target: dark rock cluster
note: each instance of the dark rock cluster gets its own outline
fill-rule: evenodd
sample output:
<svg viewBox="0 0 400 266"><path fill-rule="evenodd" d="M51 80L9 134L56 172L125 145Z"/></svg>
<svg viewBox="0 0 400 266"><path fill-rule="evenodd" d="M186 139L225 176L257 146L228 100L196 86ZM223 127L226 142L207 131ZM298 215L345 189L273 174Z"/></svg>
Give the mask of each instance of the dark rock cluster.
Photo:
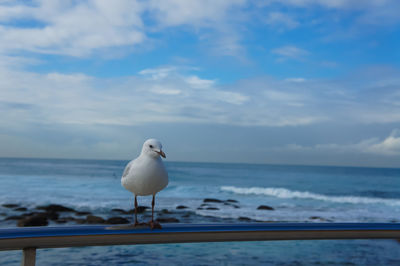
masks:
<svg viewBox="0 0 400 266"><path fill-rule="evenodd" d="M223 200L212 198L206 198L202 201L204 202L196 209L201 210L218 210L221 208L216 206L219 204L222 204L228 206L230 206L234 208L240 208L240 206L238 204L239 202L235 200L231 199Z"/></svg>
<svg viewBox="0 0 400 266"><path fill-rule="evenodd" d="M259 210L273 210L275 209L271 207L266 205L261 205L256 209Z"/></svg>
<svg viewBox="0 0 400 266"><path fill-rule="evenodd" d="M72 224L127 224L133 222L134 209L126 210L118 208L111 209L107 214L97 215L87 211L78 210L65 206L57 204L53 204L38 206L30 210L26 207L21 206L18 204L8 203L0 205L5 208L11 210L11 215L8 215L7 212L1 212L0 215L4 217L3 221L8 221L15 220L18 227L33 226L46 226L50 224L63 224L67 223ZM212 216L198 215L186 205L177 205L174 210L163 209L156 212L155 216L157 221L161 223L190 223L194 221L199 222L258 222L248 217L239 217L238 219L228 218L220 218ZM205 198L196 210L218 211L222 208L240 208L239 201L232 199L223 200L214 198ZM140 220L148 221L151 217L151 208L144 206L139 206L136 212L140 215ZM271 206L261 205L256 210L275 210ZM319 219L316 216L311 219Z"/></svg>
<svg viewBox="0 0 400 266"><path fill-rule="evenodd" d="M123 217L115 216L105 219L99 216L92 215L92 213L85 211L77 211L71 208L62 205L54 204L42 206L37 206L34 211L26 212L19 215L12 215L5 218L4 220L16 220L19 227L32 226L44 226L48 225L51 221L57 224L61 224L71 222L78 224L124 224L129 223L129 220ZM28 209L24 207L21 207L17 204L3 204L2 207L8 208L19 212L28 211ZM148 207L142 207L138 209L142 211ZM130 213L120 210L127 214ZM59 215L62 213L64 215Z"/></svg>

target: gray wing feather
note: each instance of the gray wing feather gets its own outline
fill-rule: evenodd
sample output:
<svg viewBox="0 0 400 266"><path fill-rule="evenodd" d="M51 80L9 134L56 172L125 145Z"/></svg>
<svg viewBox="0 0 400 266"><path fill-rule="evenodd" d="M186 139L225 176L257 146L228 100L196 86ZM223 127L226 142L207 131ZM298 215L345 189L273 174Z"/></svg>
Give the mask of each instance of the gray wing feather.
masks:
<svg viewBox="0 0 400 266"><path fill-rule="evenodd" d="M122 176L123 178L127 176L131 168L133 161L131 161L125 168L125 169Z"/></svg>

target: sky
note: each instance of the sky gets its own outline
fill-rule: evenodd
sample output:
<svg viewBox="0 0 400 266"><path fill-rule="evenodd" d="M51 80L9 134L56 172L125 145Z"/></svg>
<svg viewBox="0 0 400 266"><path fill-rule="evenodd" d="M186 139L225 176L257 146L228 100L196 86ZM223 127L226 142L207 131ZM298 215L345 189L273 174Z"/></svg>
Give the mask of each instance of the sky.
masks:
<svg viewBox="0 0 400 266"><path fill-rule="evenodd" d="M400 2L396 0L202 0L183 0L145 1L141 0L93 1L55 0L20 1L0 0L0 157L111 159L129 160L137 156L144 141L149 138L157 138L162 142L168 161L222 162L389 167L400 167L400 13Z"/></svg>

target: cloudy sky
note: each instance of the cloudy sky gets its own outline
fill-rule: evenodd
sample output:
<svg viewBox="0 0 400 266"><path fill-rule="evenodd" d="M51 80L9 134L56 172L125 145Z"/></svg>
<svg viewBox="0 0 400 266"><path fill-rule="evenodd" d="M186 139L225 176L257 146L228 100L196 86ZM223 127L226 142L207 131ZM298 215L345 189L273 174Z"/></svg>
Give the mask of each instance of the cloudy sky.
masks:
<svg viewBox="0 0 400 266"><path fill-rule="evenodd" d="M13 157L131 159L137 155L144 140L153 137L161 139L169 161L238 162L255 163L400 167L400 14L400 2L396 0L282 0L248 1L244 0L84 1L51 0L25 1L0 0L0 157Z"/></svg>

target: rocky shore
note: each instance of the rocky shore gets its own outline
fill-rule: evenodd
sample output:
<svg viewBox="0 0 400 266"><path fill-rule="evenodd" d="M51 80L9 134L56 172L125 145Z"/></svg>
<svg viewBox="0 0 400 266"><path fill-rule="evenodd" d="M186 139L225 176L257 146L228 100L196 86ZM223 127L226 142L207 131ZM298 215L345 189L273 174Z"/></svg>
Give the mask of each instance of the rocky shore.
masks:
<svg viewBox="0 0 400 266"><path fill-rule="evenodd" d="M28 207L13 203L3 203L0 208L0 226L17 226L21 227L30 226L42 226L62 224L127 224L133 222L134 209L126 210L117 208L111 209L104 213L99 214L86 211L78 210L65 206L57 204L51 204L42 206ZM213 216L205 216L196 214L195 210L219 211L223 205L239 209L241 204L236 200L232 199L223 200L212 198L205 198L199 206L195 209L182 205L177 206L173 209L164 209L155 211L155 216L158 222L163 223L187 223L200 222L204 223L211 222L228 222L232 223L243 222L259 222L248 217L228 218L220 218ZM139 215L138 217L140 221L148 221L151 217L151 208L144 206L139 206L138 211ZM258 211L273 211L275 208L265 205L261 205L254 208Z"/></svg>

